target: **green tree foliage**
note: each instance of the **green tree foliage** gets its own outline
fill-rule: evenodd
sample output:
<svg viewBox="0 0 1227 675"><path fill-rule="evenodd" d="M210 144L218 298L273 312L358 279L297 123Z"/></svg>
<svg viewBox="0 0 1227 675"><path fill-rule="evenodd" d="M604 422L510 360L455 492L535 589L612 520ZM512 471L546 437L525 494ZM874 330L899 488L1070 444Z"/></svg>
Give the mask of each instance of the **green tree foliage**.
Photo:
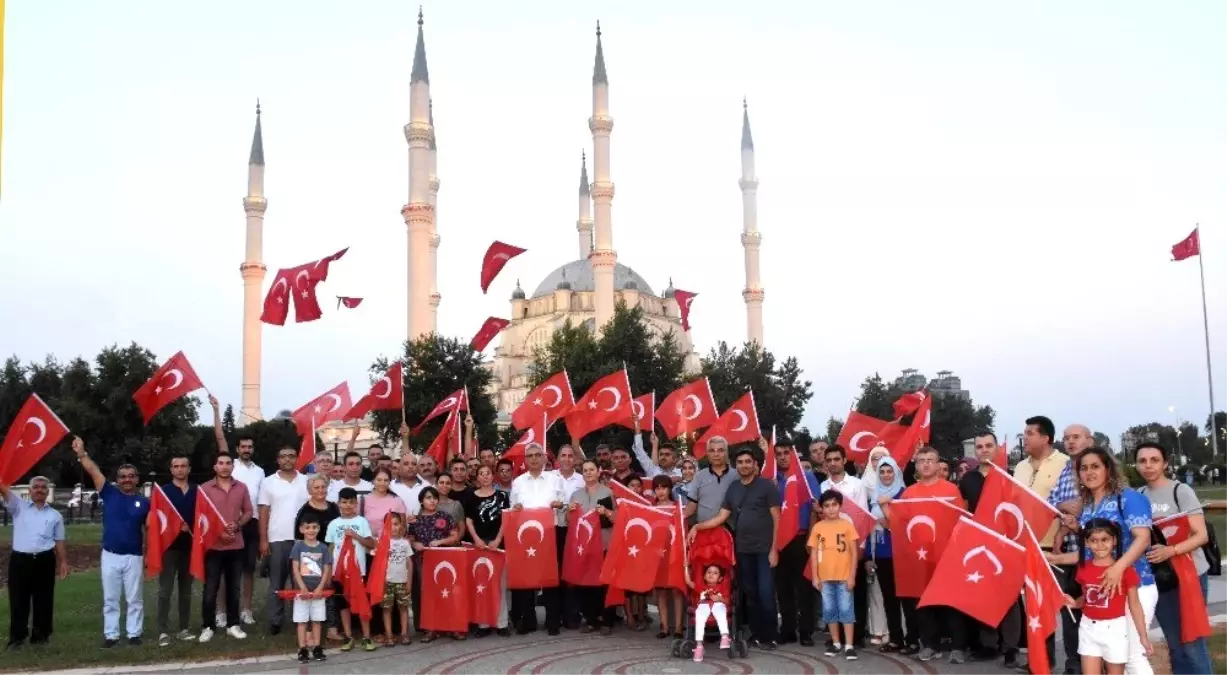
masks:
<svg viewBox="0 0 1227 675"><path fill-rule="evenodd" d="M777 364L775 355L753 343L747 343L740 348L733 348L721 341L702 361L702 373L708 377L716 403L722 411L749 390L753 391L762 432L769 435L773 424L779 433L793 434L800 424L806 404L812 396L811 381L804 380L797 359L790 357Z"/></svg>
<svg viewBox="0 0 1227 675"><path fill-rule="evenodd" d="M236 423L234 409L232 404L226 404L223 414L222 427L225 434L234 434L236 430Z"/></svg>
<svg viewBox="0 0 1227 675"><path fill-rule="evenodd" d="M937 393L934 397L931 419L930 443L947 459L962 456L962 441L969 438L979 429L992 429L995 421L995 411L989 406L976 406L971 399ZM856 411L879 419L888 420L893 418L892 403L908 391L899 380L889 383L885 382L878 373L864 379L861 388L861 397L857 400ZM910 424L912 415L902 419L903 424Z"/></svg>
<svg viewBox="0 0 1227 675"><path fill-rule="evenodd" d="M470 413L474 419L478 443L486 447L493 445L498 436L495 424L496 410L488 392L495 375L483 363L481 352L473 351L467 341L443 337L433 333L405 343L403 376L405 416L410 426L416 425L442 400L462 387L468 387ZM378 411L374 413L374 426L389 444L398 440L402 416L399 411ZM442 429L446 417L441 417L433 421L411 440L412 447L419 452L426 449ZM382 376L390 366L389 359L380 356L370 367L371 382Z"/></svg>
<svg viewBox="0 0 1227 675"><path fill-rule="evenodd" d="M1225 452L1227 452L1227 412L1221 411L1217 411L1212 417L1208 414L1204 430L1210 439L1217 437L1218 441L1217 448L1219 462L1223 461ZM1214 449L1214 444L1211 440L1207 440L1205 444L1212 450Z"/></svg>
<svg viewBox="0 0 1227 675"><path fill-rule="evenodd" d="M1093 432L1093 439L1095 447L1110 449L1111 447L1111 440L1107 435L1101 432Z"/></svg>
<svg viewBox="0 0 1227 675"><path fill-rule="evenodd" d="M835 443L839 436L845 423L844 420L832 416L828 418L825 435L822 440L826 440L830 444Z"/></svg>
<svg viewBox="0 0 1227 675"><path fill-rule="evenodd" d="M1147 441L1161 443L1173 456L1173 464L1190 463L1198 466L1212 463L1212 449L1209 438L1201 436L1201 430L1194 422L1184 421L1178 430L1172 426L1156 422L1130 427L1126 434L1132 434L1136 444ZM1134 458L1130 456L1123 459L1131 464ZM1181 456L1181 461L1174 458L1177 454Z"/></svg>

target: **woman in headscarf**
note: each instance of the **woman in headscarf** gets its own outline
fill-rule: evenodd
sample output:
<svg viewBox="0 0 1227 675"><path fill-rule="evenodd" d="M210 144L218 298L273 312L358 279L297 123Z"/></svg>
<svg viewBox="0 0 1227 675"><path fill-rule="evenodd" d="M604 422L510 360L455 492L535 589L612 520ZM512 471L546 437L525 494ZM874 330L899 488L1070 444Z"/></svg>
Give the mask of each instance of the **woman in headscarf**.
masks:
<svg viewBox="0 0 1227 675"><path fill-rule="evenodd" d="M879 464L882 458L889 457L889 452L884 444L880 443L870 451L868 458L868 467L864 472L862 479L868 494L872 497L879 481L878 470Z"/></svg>
<svg viewBox="0 0 1227 675"><path fill-rule="evenodd" d="M873 572L874 579L872 586L878 589L882 597L883 611L888 629L887 636L879 648L883 653L901 650L909 654L919 651L918 635L905 636L901 606L896 593L890 529L889 524L879 502L882 497L898 498L905 488L902 472L894 459L888 455L882 457L874 474L877 479L871 503L871 513L879 521L870 537L868 569ZM916 627L908 626L914 632Z"/></svg>
<svg viewBox="0 0 1227 675"><path fill-rule="evenodd" d="M868 584L868 632L871 644L880 645L887 642L888 626L886 622L886 617L883 598L877 582ZM863 474L862 481L871 502L876 502L876 489L879 482L878 469L882 459L889 456L889 452L883 444L879 443L868 455L868 464Z"/></svg>

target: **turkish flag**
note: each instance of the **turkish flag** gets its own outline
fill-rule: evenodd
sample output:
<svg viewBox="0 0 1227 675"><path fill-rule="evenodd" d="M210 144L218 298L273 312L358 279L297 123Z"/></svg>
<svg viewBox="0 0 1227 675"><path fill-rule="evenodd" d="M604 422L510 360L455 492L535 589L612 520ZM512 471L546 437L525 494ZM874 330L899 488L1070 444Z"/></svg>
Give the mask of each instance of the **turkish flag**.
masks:
<svg viewBox="0 0 1227 675"><path fill-rule="evenodd" d="M867 465L869 453L880 443L888 445L895 443L906 433L907 427L891 421L881 420L852 410L848 414L847 419L842 427L836 443L846 449L848 459L860 466Z"/></svg>
<svg viewBox="0 0 1227 675"><path fill-rule="evenodd" d="M1173 570L1179 582L1178 587L1181 629L1181 643L1189 643L1212 634L1205 599L1201 592L1200 580L1191 554L1174 555L1169 559ZM1168 546L1174 546L1183 542L1192 535L1187 511L1155 521L1154 526L1158 528Z"/></svg>
<svg viewBox="0 0 1227 675"><path fill-rule="evenodd" d="M775 457L776 439L776 427L772 424L772 431L764 457L763 467L760 470L760 475L766 479L775 480L777 476L778 464ZM791 464L790 466L790 476L791 474Z"/></svg>
<svg viewBox="0 0 1227 675"><path fill-rule="evenodd" d="M68 428L37 394L31 394L21 408L9 427L0 450L0 484L10 486L16 483L28 472L59 442L69 433Z"/></svg>
<svg viewBox="0 0 1227 675"><path fill-rule="evenodd" d="M352 613L358 616L368 618L373 614L366 586L362 577L360 564L357 558L359 554L356 550L354 540L344 536L336 558L334 579L342 585L344 595Z"/></svg>
<svg viewBox="0 0 1227 675"><path fill-rule="evenodd" d="M377 410L401 410L403 406L403 363L398 360L373 384L369 392L357 401L342 417L346 420L364 418L369 412Z"/></svg>
<svg viewBox="0 0 1227 675"><path fill-rule="evenodd" d="M293 301L295 322L300 323L314 321L322 317L322 311L316 292L317 285L322 279L312 277L321 261L314 261L285 271L290 281L290 290Z"/></svg>
<svg viewBox="0 0 1227 675"><path fill-rule="evenodd" d="M568 529L561 572L561 579L568 584L575 586L601 586L600 575L604 557L599 514L594 510L583 513L576 509L571 511L568 516Z"/></svg>
<svg viewBox="0 0 1227 675"><path fill-rule="evenodd" d="M581 438L589 433L631 416L633 412L631 404L632 396L627 370L623 368L596 381L576 403L572 411L566 415L566 423L568 428L575 437Z"/></svg>
<svg viewBox="0 0 1227 675"><path fill-rule="evenodd" d="M899 419L917 411L926 397L926 391L922 389L917 391L903 394L892 404L892 410L895 418Z"/></svg>
<svg viewBox="0 0 1227 675"><path fill-rule="evenodd" d="M415 435L430 421L439 416L456 411L467 411L469 408L468 402L467 389L463 388L456 391L438 403L424 419L412 430Z"/></svg>
<svg viewBox="0 0 1227 675"><path fill-rule="evenodd" d="M453 409L440 431L425 453L434 459L438 467L448 467L448 460L449 450L459 438L460 432L460 414Z"/></svg>
<svg viewBox="0 0 1227 675"><path fill-rule="evenodd" d="M216 507L203 491L198 489L195 507L195 525L193 529L193 539L190 554L190 573L194 577L204 583L206 577L205 562L205 555L208 550L217 545L227 524Z"/></svg>
<svg viewBox="0 0 1227 675"><path fill-rule="evenodd" d="M542 415L535 427L528 428L515 443L502 454L501 458L511 461L516 475L520 475L527 470L525 462L525 450L529 444L536 443L544 447L546 435L549 427L547 416ZM551 451L547 450L547 458L553 463L554 457Z"/></svg>
<svg viewBox="0 0 1227 675"><path fill-rule="evenodd" d="M262 322L280 326L284 324L288 316L290 305L294 305L296 323L318 320L323 315L316 294L316 286L327 279L330 263L339 259L347 252L347 248L324 258L294 267L279 269L265 298L261 318ZM347 307L355 308L362 298L343 298L338 296L339 303L344 300Z"/></svg>
<svg viewBox="0 0 1227 675"><path fill-rule="evenodd" d="M690 332L689 316L692 302L699 294L681 290L675 290L675 298L678 304L681 324L684 332Z"/></svg>
<svg viewBox="0 0 1227 675"><path fill-rule="evenodd" d="M705 457L707 439L716 436L723 436L730 446L755 440L761 436L761 430L752 391L748 391L730 406L696 443L694 449L695 458Z"/></svg>
<svg viewBox="0 0 1227 675"><path fill-rule="evenodd" d="M144 558L146 577L151 579L163 570L163 558L166 551L183 530L185 524L182 517L169 500L160 486L154 483L151 493L150 508L146 523L147 547Z"/></svg>
<svg viewBox="0 0 1227 675"><path fill-rule="evenodd" d="M933 498L897 499L890 502L890 517L895 564L896 590L898 597L920 598L930 580L945 548L952 529L966 511L944 500Z"/></svg>
<svg viewBox="0 0 1227 675"><path fill-rule="evenodd" d="M613 536L601 570L601 582L617 587L625 591L644 593L654 588L663 548L668 539L652 536L656 528L662 526L667 530L671 520L671 514L652 507L643 506L630 501L622 501L616 510Z"/></svg>
<svg viewBox="0 0 1227 675"><path fill-rule="evenodd" d="M503 597L502 580L505 567L505 552L495 549L481 549L469 547L467 551L466 567L470 570L471 578L469 612L469 623L492 626L497 624Z"/></svg>
<svg viewBox="0 0 1227 675"><path fill-rule="evenodd" d="M801 514L808 500L813 500L808 483L803 473L799 457L794 448L790 461L781 504L780 516L777 523L776 543L777 551L781 550L797 536L801 521ZM769 465L775 465L774 454L764 461ZM776 477L769 478L774 482Z"/></svg>
<svg viewBox="0 0 1227 675"><path fill-rule="evenodd" d="M471 349L477 352L483 351L496 336L510 324L509 320L491 316L483 324L477 333L472 339L470 345Z"/></svg>
<svg viewBox="0 0 1227 675"><path fill-rule="evenodd" d="M559 577L553 509L547 508L528 509L503 511L503 524L507 571L507 584L510 589L532 589L558 587Z"/></svg>
<svg viewBox="0 0 1227 675"><path fill-rule="evenodd" d="M686 384L665 397L656 412L655 417L665 431L667 437L673 438L715 423L719 417L707 376Z"/></svg>
<svg viewBox="0 0 1227 675"><path fill-rule="evenodd" d="M1038 675L1049 675L1053 672L1047 656L1046 639L1055 633L1057 626L1057 617L1067 598L1046 559L1034 532L1027 525L1023 545L1026 550L1023 583L1024 606L1027 619L1026 640L1032 672Z"/></svg>
<svg viewBox="0 0 1227 675"><path fill-rule="evenodd" d="M1172 246L1171 251L1173 257L1173 261L1181 261L1200 254L1199 229L1195 229L1188 236L1176 244Z"/></svg>
<svg viewBox="0 0 1227 675"><path fill-rule="evenodd" d="M310 432L301 435L300 447L296 463L296 470L302 472L313 462L317 453L316 438L316 432L313 427Z"/></svg>
<svg viewBox="0 0 1227 675"><path fill-rule="evenodd" d="M657 509L669 512L668 520L654 523L652 532L653 548L660 547L660 558L657 568L654 586L658 588L671 588L685 592L687 587L685 583L685 558L684 545L687 534L687 530L683 519L679 518L680 503L668 507L658 506Z"/></svg>
<svg viewBox="0 0 1227 675"><path fill-rule="evenodd" d="M285 324L292 301L290 286L292 278L289 269L279 269L276 274L263 302L263 308L260 320L271 325L281 326Z"/></svg>
<svg viewBox="0 0 1227 675"><path fill-rule="evenodd" d="M653 433L655 422L655 392L650 392L634 398L631 402L632 414L616 423L627 428L634 429L637 420L640 431Z"/></svg>
<svg viewBox="0 0 1227 675"><path fill-rule="evenodd" d="M977 523L1001 533L1012 541L1020 542L1024 540L1024 523L1034 531L1046 535L1060 514L1058 510L1026 486L1015 479L1003 469L991 464L982 488L974 519Z"/></svg>
<svg viewBox="0 0 1227 675"><path fill-rule="evenodd" d="M616 505L620 505L627 501L645 506L652 506L652 504L643 494L636 492L623 484L617 480L611 479L607 482L607 486L612 493Z"/></svg>
<svg viewBox="0 0 1227 675"><path fill-rule="evenodd" d="M300 407L290 415L300 435L329 422L343 420L346 412L353 408L347 382L343 382Z"/></svg>
<svg viewBox="0 0 1227 675"><path fill-rule="evenodd" d="M337 307L338 309L343 305L347 308L352 309L357 308L364 298L356 297L337 296L338 303Z"/></svg>
<svg viewBox="0 0 1227 675"><path fill-rule="evenodd" d="M386 587L386 578L389 562L392 525L392 514L390 510L384 517L380 536L377 541L368 572L366 589L373 605L377 605L382 602Z"/></svg>
<svg viewBox="0 0 1227 675"><path fill-rule="evenodd" d="M511 415L512 426L521 431L539 423L544 413L548 419L547 424L551 425L571 411L575 403L575 398L565 369L552 375L527 394L523 401Z"/></svg>
<svg viewBox="0 0 1227 675"><path fill-rule="evenodd" d="M487 292L489 285L511 258L518 256L527 250L511 245L496 241L490 245L483 258L480 281L483 294Z"/></svg>
<svg viewBox="0 0 1227 675"><path fill-rule="evenodd" d="M135 392L133 398L142 414L146 425L159 410L180 398L196 390L203 388L203 385L181 350L174 355L154 373L152 377Z"/></svg>
<svg viewBox="0 0 1227 675"><path fill-rule="evenodd" d="M1004 442L1002 443L992 457L992 463L1002 469L1008 469L1008 450Z"/></svg>
<svg viewBox="0 0 1227 675"><path fill-rule="evenodd" d="M844 498L841 507L841 516L853 524L857 532L860 545L863 546L877 524L877 520L864 507L849 499Z"/></svg>
<svg viewBox="0 0 1227 675"><path fill-rule="evenodd" d="M935 575L921 596L917 607L939 605L951 607L989 626L998 625L1011 605L1017 601L1026 569L1026 552L1022 546L964 516L959 518L937 567Z"/></svg>
<svg viewBox="0 0 1227 675"><path fill-rule="evenodd" d="M928 443L930 439L931 423L932 396L926 396L914 414L911 423L904 434L895 442L887 442L887 450L900 466L906 465L912 458L916 450L920 445Z"/></svg>

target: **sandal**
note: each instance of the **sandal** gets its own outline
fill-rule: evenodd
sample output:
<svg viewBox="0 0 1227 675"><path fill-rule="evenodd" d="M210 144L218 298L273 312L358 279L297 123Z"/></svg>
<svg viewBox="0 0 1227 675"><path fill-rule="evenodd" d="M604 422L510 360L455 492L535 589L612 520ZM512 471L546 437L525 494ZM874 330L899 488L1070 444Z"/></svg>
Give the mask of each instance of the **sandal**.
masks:
<svg viewBox="0 0 1227 675"><path fill-rule="evenodd" d="M656 636L657 639L664 639L668 637L669 635L668 633L662 630L657 633Z"/></svg>
<svg viewBox="0 0 1227 675"><path fill-rule="evenodd" d="M643 632L647 630L648 626L646 622L641 622L633 627L633 630L637 632Z"/></svg>
<svg viewBox="0 0 1227 675"><path fill-rule="evenodd" d="M412 639L410 635L406 634L401 639L399 644L403 646L410 646L412 643Z"/></svg>
<svg viewBox="0 0 1227 675"><path fill-rule="evenodd" d="M682 632L678 631L673 633L673 638L676 640L682 640L684 639L684 635Z"/></svg>
<svg viewBox="0 0 1227 675"><path fill-rule="evenodd" d="M435 641L439 636L433 632L430 632L420 640L423 644L427 644Z"/></svg>
<svg viewBox="0 0 1227 675"><path fill-rule="evenodd" d="M463 641L467 639L467 633L457 632L452 635L453 640L459 641Z"/></svg>
<svg viewBox="0 0 1227 675"><path fill-rule="evenodd" d="M884 642L879 647L879 651L882 653L889 653L901 650L900 649L900 646L896 644L888 642Z"/></svg>

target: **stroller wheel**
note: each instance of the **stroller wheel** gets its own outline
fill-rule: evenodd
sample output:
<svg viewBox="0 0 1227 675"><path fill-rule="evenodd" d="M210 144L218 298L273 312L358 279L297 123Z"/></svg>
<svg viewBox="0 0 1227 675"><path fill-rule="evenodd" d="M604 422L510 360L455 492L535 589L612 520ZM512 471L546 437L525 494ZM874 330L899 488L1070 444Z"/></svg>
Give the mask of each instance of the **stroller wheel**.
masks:
<svg viewBox="0 0 1227 675"><path fill-rule="evenodd" d="M746 658L748 655L748 641L743 638L739 638L734 645L738 654L742 658ZM730 649L730 654L732 653L733 649Z"/></svg>
<svg viewBox="0 0 1227 675"><path fill-rule="evenodd" d="M692 657L693 655L696 643L690 640L684 640L677 645L674 655L678 657L688 659Z"/></svg>

